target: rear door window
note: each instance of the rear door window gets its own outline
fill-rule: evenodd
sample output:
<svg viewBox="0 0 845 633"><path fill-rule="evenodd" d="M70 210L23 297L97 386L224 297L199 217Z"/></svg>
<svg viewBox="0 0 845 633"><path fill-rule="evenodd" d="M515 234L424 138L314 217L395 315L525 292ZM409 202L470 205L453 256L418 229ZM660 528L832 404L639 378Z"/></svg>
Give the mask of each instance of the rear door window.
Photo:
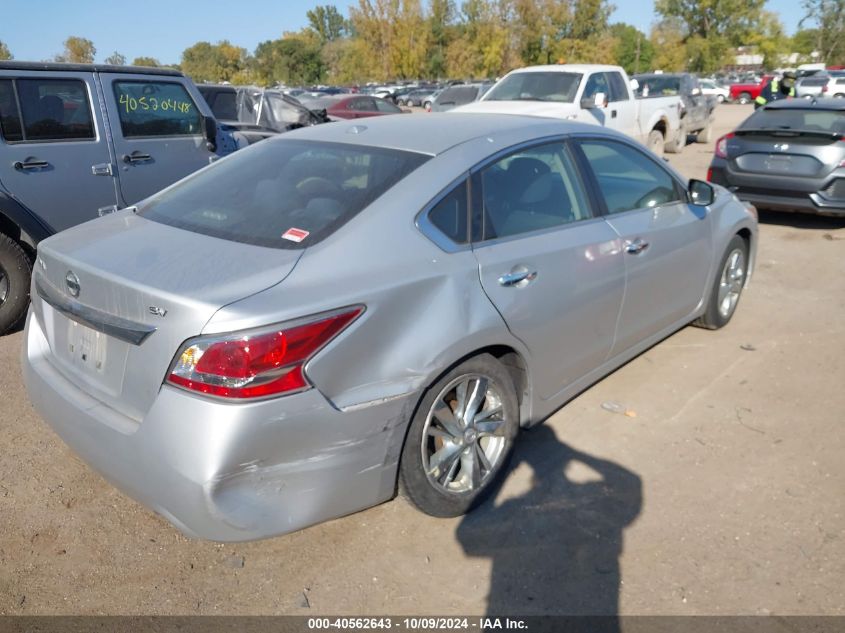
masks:
<svg viewBox="0 0 845 633"><path fill-rule="evenodd" d="M202 134L202 117L190 95L181 83L161 81L114 81L113 88L122 131L124 138L197 135Z"/></svg>
<svg viewBox="0 0 845 633"><path fill-rule="evenodd" d="M403 111L393 104L381 99L375 100L376 107L379 112L393 114L400 113Z"/></svg>
<svg viewBox="0 0 845 633"><path fill-rule="evenodd" d="M481 173L481 180L483 204L483 239L494 239L556 227L592 217L582 186L564 143L556 142L519 151L485 168Z"/></svg>
<svg viewBox="0 0 845 633"><path fill-rule="evenodd" d="M21 79L3 80L0 84L0 123L6 142L35 142L72 140L92 140L96 137L88 94L85 83L79 80L57 79Z"/></svg>
<svg viewBox="0 0 845 633"><path fill-rule="evenodd" d="M226 159L190 176L169 189L155 195L139 206L139 214L149 219L192 231L230 240L274 248L294 248L312 245L329 235L429 158L421 154L355 145L279 139L266 141L236 153Z"/></svg>

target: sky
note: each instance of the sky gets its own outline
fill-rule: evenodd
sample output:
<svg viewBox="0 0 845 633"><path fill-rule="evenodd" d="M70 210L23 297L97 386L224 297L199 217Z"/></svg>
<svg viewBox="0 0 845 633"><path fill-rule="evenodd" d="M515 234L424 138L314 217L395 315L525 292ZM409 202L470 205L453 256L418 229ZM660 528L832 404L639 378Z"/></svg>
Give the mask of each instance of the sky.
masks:
<svg viewBox="0 0 845 633"><path fill-rule="evenodd" d="M88 0L2 0L3 8L0 23L0 41L5 42L17 60L36 61L49 59L61 52L63 42L70 34L92 39L97 50L97 61L101 62L114 51L118 51L130 61L137 56L152 56L164 63L177 63L184 49L199 41L215 42L225 39L252 52L259 42L280 37L284 31L295 31L307 25L306 11L318 4L334 4L346 15L349 7L358 3L345 0L250 0L242 4L232 0L204 0L200 2L180 2L172 0L145 0L138 2ZM615 0L616 10L610 20L630 23L647 33L654 19L652 0ZM802 14L798 0L768 0L766 8L779 14L787 32L794 33Z"/></svg>

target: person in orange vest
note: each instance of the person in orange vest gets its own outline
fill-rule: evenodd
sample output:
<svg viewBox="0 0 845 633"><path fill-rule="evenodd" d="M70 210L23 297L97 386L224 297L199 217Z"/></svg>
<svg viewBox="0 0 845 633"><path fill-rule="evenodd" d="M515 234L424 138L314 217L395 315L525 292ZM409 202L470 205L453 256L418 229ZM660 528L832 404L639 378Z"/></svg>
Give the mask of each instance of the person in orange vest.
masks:
<svg viewBox="0 0 845 633"><path fill-rule="evenodd" d="M755 100L755 110L769 102L781 99L795 97L795 88L796 76L794 72L790 71L786 71L780 81L775 77L764 87L760 94Z"/></svg>

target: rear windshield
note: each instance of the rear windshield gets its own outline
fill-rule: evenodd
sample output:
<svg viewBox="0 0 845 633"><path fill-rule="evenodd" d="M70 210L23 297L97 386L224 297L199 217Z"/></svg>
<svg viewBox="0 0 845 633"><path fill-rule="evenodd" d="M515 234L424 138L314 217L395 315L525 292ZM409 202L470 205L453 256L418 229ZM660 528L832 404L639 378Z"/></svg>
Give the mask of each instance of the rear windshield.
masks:
<svg viewBox="0 0 845 633"><path fill-rule="evenodd" d="M353 145L279 139L263 141L189 177L138 205L138 214L148 219L191 231L234 241L276 248L303 248L321 241L429 158L415 153Z"/></svg>
<svg viewBox="0 0 845 633"><path fill-rule="evenodd" d="M635 76L639 85L636 91L636 97L646 98L651 97L676 96L680 94L681 77L675 76L650 75Z"/></svg>
<svg viewBox="0 0 845 633"><path fill-rule="evenodd" d="M491 89L485 97L484 101L501 101L524 100L534 101L573 102L582 76L582 74L562 72L523 72L509 75L503 79Z"/></svg>
<svg viewBox="0 0 845 633"><path fill-rule="evenodd" d="M818 87L823 86L827 84L829 80L829 76L817 76L805 78L801 80L801 85L807 87Z"/></svg>
<svg viewBox="0 0 845 633"><path fill-rule="evenodd" d="M845 111L824 110L816 109L791 109L760 109L753 114L741 125L739 129L752 130L790 130L824 132L845 134Z"/></svg>

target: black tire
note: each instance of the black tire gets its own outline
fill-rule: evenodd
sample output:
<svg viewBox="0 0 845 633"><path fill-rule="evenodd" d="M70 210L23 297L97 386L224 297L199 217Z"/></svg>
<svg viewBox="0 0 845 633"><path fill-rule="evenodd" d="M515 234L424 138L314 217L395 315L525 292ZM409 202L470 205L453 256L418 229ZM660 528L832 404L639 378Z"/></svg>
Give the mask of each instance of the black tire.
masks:
<svg viewBox="0 0 845 633"><path fill-rule="evenodd" d="M19 244L7 236L0 233L0 335L4 334L20 322L26 313L29 302L29 294L32 266L29 257Z"/></svg>
<svg viewBox="0 0 845 633"><path fill-rule="evenodd" d="M747 92L743 92L739 95L738 102L743 105L749 103L752 101L751 96L751 94Z"/></svg>
<svg viewBox="0 0 845 633"><path fill-rule="evenodd" d="M735 235L729 243L721 259L716 277L708 297L706 309L703 315L692 323L696 326L714 330L725 326L731 319L739 302L747 275L748 265L748 244L741 236ZM733 282L736 287L736 298L727 312L720 308L720 289L724 283ZM735 253L740 253L742 258L742 265L741 278L726 279L729 261Z"/></svg>
<svg viewBox="0 0 845 633"><path fill-rule="evenodd" d="M487 353L467 360L451 370L426 391L410 424L400 459L399 472L399 491L423 512L435 517L454 517L464 514L486 497L506 469L519 428L519 410L516 390L508 370L496 359ZM483 377L487 383L470 427L464 425L454 415L460 399L455 386L467 383L464 400L469 404L473 402L473 381ZM457 424L458 433L448 433L446 425L439 422L444 416L434 417L436 404L451 421L448 426ZM486 469L478 450L483 452L490 469ZM478 476L473 476L475 470L466 464L478 465ZM475 426L475 418L485 418L476 424L488 426ZM433 460L445 465L442 470ZM449 455L447 457L434 459L437 455ZM460 434L460 441L453 441Z"/></svg>
<svg viewBox="0 0 845 633"><path fill-rule="evenodd" d="M664 153L664 148L665 142L663 133L659 129L654 129L649 133L646 144L649 149L658 156L662 157Z"/></svg>

